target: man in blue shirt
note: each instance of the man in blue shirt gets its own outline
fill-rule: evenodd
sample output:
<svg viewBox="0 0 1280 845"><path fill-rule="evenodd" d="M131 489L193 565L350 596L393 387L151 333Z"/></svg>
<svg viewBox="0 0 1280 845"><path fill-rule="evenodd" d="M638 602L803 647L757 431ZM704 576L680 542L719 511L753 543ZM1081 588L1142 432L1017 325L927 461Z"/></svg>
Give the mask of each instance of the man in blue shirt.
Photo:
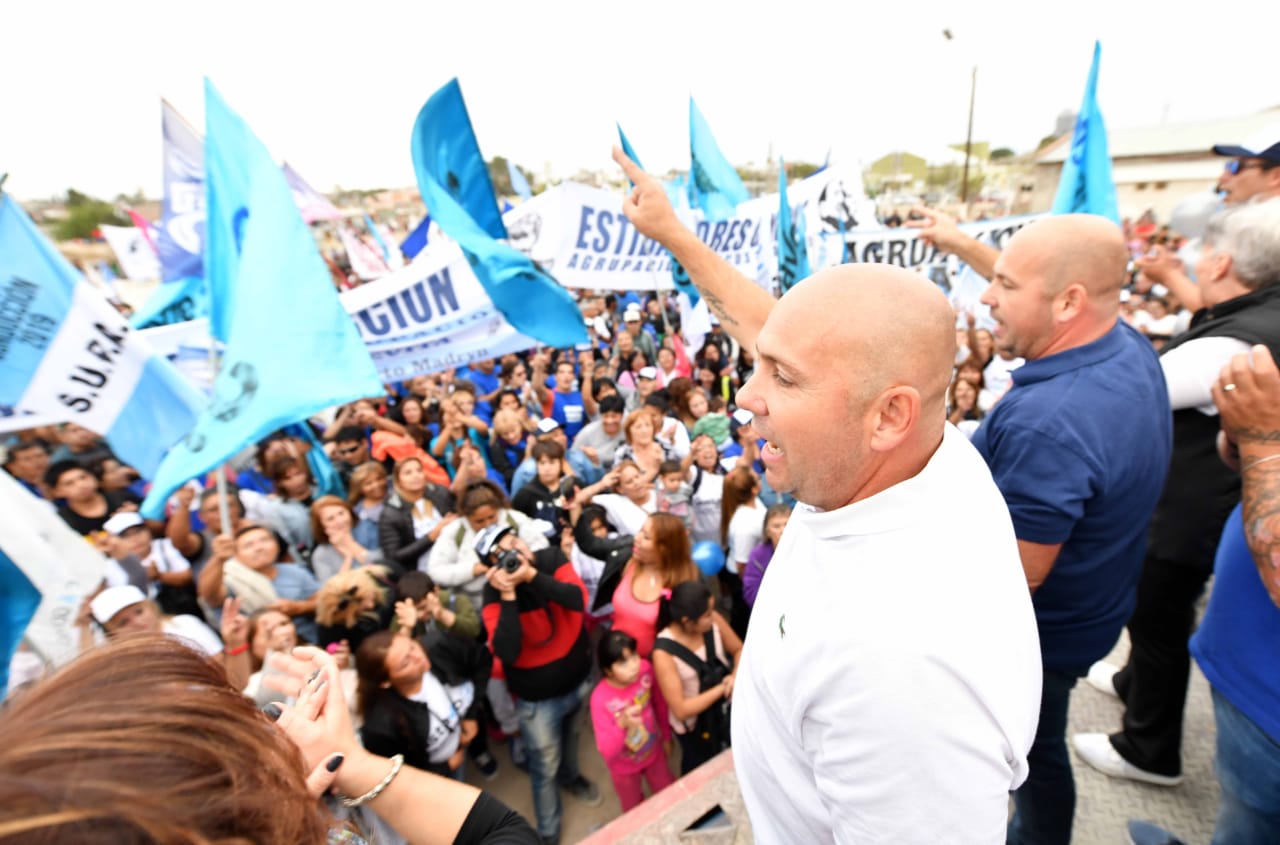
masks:
<svg viewBox="0 0 1280 845"><path fill-rule="evenodd" d="M1008 843L1069 843L1076 794L1064 736L1070 691L1091 664L1111 650L1134 605L1149 521L1168 469L1171 446L1171 411L1161 370L1151 343L1116 318L1128 257L1120 229L1102 217L1065 214L1040 220L1016 234L995 261L992 282L982 298L996 322L995 344L1028 362L1014 374L1013 387L994 407L973 437L1009 507L1034 605L1041 642L1044 680L1039 727L1029 758L1030 777L1014 794L1016 811L1008 830Z"/></svg>

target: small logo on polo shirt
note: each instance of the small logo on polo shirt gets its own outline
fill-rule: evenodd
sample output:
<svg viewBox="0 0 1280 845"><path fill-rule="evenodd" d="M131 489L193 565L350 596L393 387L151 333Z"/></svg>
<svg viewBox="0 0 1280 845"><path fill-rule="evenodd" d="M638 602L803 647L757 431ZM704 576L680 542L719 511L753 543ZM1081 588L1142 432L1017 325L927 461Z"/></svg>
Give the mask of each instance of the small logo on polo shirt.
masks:
<svg viewBox="0 0 1280 845"><path fill-rule="evenodd" d="M786 633L785 630L785 613L780 616L778 625L781 638L785 638Z"/></svg>

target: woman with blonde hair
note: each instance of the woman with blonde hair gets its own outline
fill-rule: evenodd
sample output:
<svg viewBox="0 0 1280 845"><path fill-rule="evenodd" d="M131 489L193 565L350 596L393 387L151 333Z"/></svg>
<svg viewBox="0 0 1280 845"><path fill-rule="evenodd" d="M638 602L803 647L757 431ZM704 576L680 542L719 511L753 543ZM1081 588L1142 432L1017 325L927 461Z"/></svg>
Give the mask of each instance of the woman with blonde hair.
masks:
<svg viewBox="0 0 1280 845"><path fill-rule="evenodd" d="M393 490L385 505L379 521L380 546L385 564L398 566L404 571L418 569L425 563L427 555L446 527L455 517L452 494L445 488L428 480L422 463L417 457L409 457L397 462L392 472Z"/></svg>
<svg viewBox="0 0 1280 845"><path fill-rule="evenodd" d="M325 582L317 595L316 617L318 634L317 644L324 647L345 642L351 651L355 652L363 640L375 632L388 628L394 615L393 588L387 567L375 565L338 573Z"/></svg>
<svg viewBox="0 0 1280 845"><path fill-rule="evenodd" d="M348 483L348 503L352 509L357 521L352 533L358 543L368 549L379 549L378 523L388 495L388 476L386 468L378 461L369 461L360 465L353 470Z"/></svg>

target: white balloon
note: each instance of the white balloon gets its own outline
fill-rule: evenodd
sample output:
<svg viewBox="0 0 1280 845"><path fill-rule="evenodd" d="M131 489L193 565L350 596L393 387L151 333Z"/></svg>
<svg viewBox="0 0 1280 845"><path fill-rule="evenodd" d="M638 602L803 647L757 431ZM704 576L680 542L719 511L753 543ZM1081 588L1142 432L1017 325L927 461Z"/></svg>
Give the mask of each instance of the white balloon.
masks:
<svg viewBox="0 0 1280 845"><path fill-rule="evenodd" d="M1205 191L1190 195L1181 200L1172 210L1169 223L1171 229L1186 238L1200 238L1211 216L1223 208L1221 199L1215 191Z"/></svg>

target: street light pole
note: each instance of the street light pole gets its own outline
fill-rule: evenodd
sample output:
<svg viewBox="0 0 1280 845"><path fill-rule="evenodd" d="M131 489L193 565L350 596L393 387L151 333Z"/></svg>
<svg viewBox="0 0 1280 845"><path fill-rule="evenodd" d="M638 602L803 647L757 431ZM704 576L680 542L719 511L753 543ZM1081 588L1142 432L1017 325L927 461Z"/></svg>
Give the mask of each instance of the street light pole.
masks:
<svg viewBox="0 0 1280 845"><path fill-rule="evenodd" d="M969 169L971 153L973 119L975 95L976 93L976 77L977 69L976 65L972 67L971 78L971 86L968 117L968 122L965 146L965 156L962 180L962 203L965 207L966 218L968 210Z"/></svg>

